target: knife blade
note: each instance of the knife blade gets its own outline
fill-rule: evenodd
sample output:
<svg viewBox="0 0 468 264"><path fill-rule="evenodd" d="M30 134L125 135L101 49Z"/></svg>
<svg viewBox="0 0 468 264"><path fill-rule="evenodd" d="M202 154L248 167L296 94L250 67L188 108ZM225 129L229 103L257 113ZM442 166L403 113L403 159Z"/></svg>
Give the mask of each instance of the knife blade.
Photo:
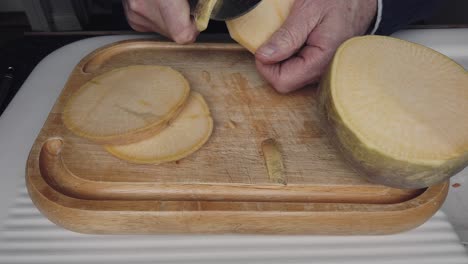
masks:
<svg viewBox="0 0 468 264"><path fill-rule="evenodd" d="M13 84L14 73L15 69L11 66L7 68L7 71L0 80L0 115L1 115L4 109L5 106L5 109L8 103L8 98L10 94Z"/></svg>
<svg viewBox="0 0 468 264"><path fill-rule="evenodd" d="M220 21L224 21L236 18L241 16L247 13L257 6L262 0L217 0L212 10L210 17L211 19ZM189 0L191 11L193 13L196 9L197 5L204 0Z"/></svg>

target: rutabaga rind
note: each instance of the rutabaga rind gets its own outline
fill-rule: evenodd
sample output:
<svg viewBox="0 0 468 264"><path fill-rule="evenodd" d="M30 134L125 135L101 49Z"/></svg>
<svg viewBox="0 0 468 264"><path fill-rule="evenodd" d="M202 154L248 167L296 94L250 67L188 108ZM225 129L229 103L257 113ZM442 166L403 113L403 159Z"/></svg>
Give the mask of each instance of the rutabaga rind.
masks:
<svg viewBox="0 0 468 264"><path fill-rule="evenodd" d="M424 188L445 181L468 166L468 152L458 158L450 159L439 165L432 166L413 163L395 159L365 145L356 135L352 130L347 127L338 113L331 94L332 82L333 76L337 74L334 70L339 60L339 54L351 39L346 42L339 48L334 57L320 84L318 92L318 111L321 125L327 135L332 143L339 151L347 162L359 173L363 174L369 181L397 188Z"/></svg>

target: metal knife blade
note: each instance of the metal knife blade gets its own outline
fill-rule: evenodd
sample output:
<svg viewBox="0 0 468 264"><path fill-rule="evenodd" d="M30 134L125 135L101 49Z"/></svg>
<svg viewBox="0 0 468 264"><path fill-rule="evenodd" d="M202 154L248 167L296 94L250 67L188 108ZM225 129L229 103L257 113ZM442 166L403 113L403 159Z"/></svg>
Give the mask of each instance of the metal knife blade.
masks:
<svg viewBox="0 0 468 264"><path fill-rule="evenodd" d="M224 21L236 18L241 16L245 14L250 11L258 5L262 0L218 0L215 5L211 14L210 18L214 20ZM189 0L191 10L195 10L195 8L200 0Z"/></svg>

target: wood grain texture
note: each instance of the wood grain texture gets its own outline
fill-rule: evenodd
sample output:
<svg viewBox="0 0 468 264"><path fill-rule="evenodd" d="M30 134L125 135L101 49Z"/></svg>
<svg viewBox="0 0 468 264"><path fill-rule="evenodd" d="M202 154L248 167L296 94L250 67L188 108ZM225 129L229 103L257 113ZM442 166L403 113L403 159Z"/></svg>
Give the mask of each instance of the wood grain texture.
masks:
<svg viewBox="0 0 468 264"><path fill-rule="evenodd" d="M289 95L279 95L257 75L252 55L236 44L196 44L187 46L144 40L121 42L101 48L84 58L72 73L31 150L27 167L27 185L33 201L44 214L56 223L74 231L89 233L272 233L377 234L392 233L409 229L423 223L441 206L447 192L447 183L422 190L400 190L370 183L347 166L327 140L317 124L315 87L309 87ZM100 145L76 136L64 127L61 116L65 102L83 83L99 74L115 68L136 64L150 64L170 66L179 71L188 79L192 90L202 93L210 107L214 123L214 132L203 148L190 156L177 162L158 165L137 165L120 160L107 153ZM284 168L283 174L286 185L275 182L270 179L262 152L262 141L273 138L280 147Z"/></svg>
<svg viewBox="0 0 468 264"><path fill-rule="evenodd" d="M110 201L84 200L73 198L56 191L35 171L29 170L27 185L30 196L37 208L53 222L60 226L75 232L95 234L188 234L309 234L332 235L381 235L402 232L419 226L435 213L442 204L448 191L448 184L444 183L430 188L417 197L401 203L379 205L375 204L329 203L242 202L228 201L166 201L162 200L126 201Z"/></svg>

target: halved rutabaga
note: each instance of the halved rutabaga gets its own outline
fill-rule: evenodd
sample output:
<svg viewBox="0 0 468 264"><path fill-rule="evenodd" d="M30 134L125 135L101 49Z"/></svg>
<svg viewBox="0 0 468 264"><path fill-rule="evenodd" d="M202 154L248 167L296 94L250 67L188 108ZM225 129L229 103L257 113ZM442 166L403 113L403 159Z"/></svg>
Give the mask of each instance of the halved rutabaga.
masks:
<svg viewBox="0 0 468 264"><path fill-rule="evenodd" d="M169 121L178 114L189 96L190 88L187 80L178 72L169 67L144 65L136 65L116 69L97 76L82 86L67 102L62 116L65 126L76 134L99 143L108 144L124 144L138 141L153 135L165 127Z"/></svg>
<svg viewBox="0 0 468 264"><path fill-rule="evenodd" d="M124 145L111 145L105 146L106 150L115 156L119 158L130 162L144 164L156 164L179 160L193 153L202 147L210 137L213 127L213 121L210 114L209 109L203 97L196 92L192 92L185 107L177 117L171 122L169 126L160 132L149 138L135 143Z"/></svg>
<svg viewBox="0 0 468 264"><path fill-rule="evenodd" d="M390 37L374 36L351 38L339 48L323 81L319 90L319 112L331 138L354 168L375 182L399 188L420 188L435 184L447 179L468 165L468 75L464 68L443 55L423 46Z"/></svg>
<svg viewBox="0 0 468 264"><path fill-rule="evenodd" d="M238 18L226 21L227 27L232 38L247 49L252 53L255 53L257 49L267 41L273 34L276 31L280 28L288 16L292 6L295 0L263 0L252 10L246 14Z"/></svg>

